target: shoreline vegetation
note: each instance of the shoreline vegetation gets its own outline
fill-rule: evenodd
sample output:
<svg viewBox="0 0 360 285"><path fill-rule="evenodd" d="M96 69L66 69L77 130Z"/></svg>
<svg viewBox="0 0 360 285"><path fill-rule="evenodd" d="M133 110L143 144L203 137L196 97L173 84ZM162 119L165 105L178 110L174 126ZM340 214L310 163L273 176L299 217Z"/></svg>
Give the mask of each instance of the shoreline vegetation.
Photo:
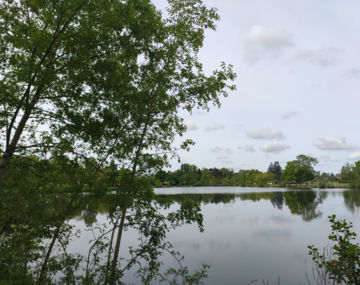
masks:
<svg viewBox="0 0 360 285"><path fill-rule="evenodd" d="M203 0L167 0L166 13L149 0L118 1L96 0L72 0L52 1L32 0L28 1L0 1L0 265L0 284L100 284L109 285L122 284L127 275L134 273L141 284L150 284L152 280L169 284L201 284L206 277L207 264L194 272L181 264L183 257L167 239L167 233L176 228L188 224L196 225L199 231L204 231L200 202L195 200L184 200L178 209L168 212L171 202L161 204L153 190L153 186L218 185L230 186L307 185L318 183L320 188L337 182L348 183L351 188L360 188L360 161L344 166L340 176L314 171L318 159L300 154L282 170L278 162L271 163L267 172L255 170L201 169L193 165L183 164L179 171L169 172L160 169L169 166L171 159L178 158L178 150L188 150L195 142L186 138L179 147L174 145L176 138L184 135L188 127L180 114L220 107L223 99L236 90L236 74L232 65L221 61L216 69L208 70L198 58L207 33L215 30L220 17L216 8L208 7ZM68 251L70 243L78 237L78 233L71 223L70 217L81 209L83 193L88 192L95 198L105 198L111 191L115 192L109 201L108 225L97 225L91 198L81 213L86 217L93 235L87 255L78 255ZM138 233L138 245L125 247L123 237L130 228ZM163 274L161 257L166 253L176 260L176 267L171 267Z"/></svg>
<svg viewBox="0 0 360 285"><path fill-rule="evenodd" d="M195 165L183 163L178 170L173 171L157 170L150 174L136 175L136 180L145 188L189 187L224 186L251 187L264 187L297 189L326 188L342 188L359 189L360 183L360 161L353 165L347 164L343 166L341 172L337 174L315 171L312 165L297 165L293 168L294 161L289 161L283 171L278 161L270 164L265 173L255 169L235 171L227 168L199 168ZM34 156L15 157L12 165L2 183L2 190L20 189L26 184L39 189L45 193L58 193L71 191L92 193L98 195L120 190L126 185L126 179L131 174L131 170L123 168L119 170L113 162L106 167L99 168L97 176L93 174L97 166L96 161L90 159L83 163L75 162L65 157L59 157L55 159L40 159ZM298 158L305 160L309 158L299 155ZM16 177L23 177L21 180Z"/></svg>
<svg viewBox="0 0 360 285"><path fill-rule="evenodd" d="M174 171L170 171L158 170L155 174L148 176L151 185L156 188L189 186L193 187L202 186L228 186L251 187L273 187L307 189L314 188L348 188L357 189L360 185L360 161L350 164L346 164L342 167L341 172L336 174L317 171L313 167L318 163L316 158L303 155L298 155L296 160L288 162L283 170L278 161L271 162L266 172L262 172L255 169L234 171L233 169L225 168L200 168L195 165L185 163L181 165L179 169Z"/></svg>
<svg viewBox="0 0 360 285"><path fill-rule="evenodd" d="M326 184L326 187L319 187L319 184L314 183L312 184L270 184L263 186L254 185L250 186L234 185L224 185L220 184L210 185L198 185L200 184L192 185L181 185L171 186L167 185L155 186L154 187L159 189L166 188L182 188L195 187L193 188L200 187L232 187L249 188L253 187L260 188L277 188L296 189L303 190L316 188L321 189L352 189L348 183L340 183L334 182L336 183L332 183Z"/></svg>

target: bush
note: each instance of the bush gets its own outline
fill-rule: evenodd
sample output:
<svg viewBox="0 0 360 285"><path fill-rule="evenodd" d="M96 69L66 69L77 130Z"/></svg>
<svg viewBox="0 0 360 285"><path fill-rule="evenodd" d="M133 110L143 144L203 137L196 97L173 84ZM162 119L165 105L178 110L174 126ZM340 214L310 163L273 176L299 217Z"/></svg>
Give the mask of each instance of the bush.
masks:
<svg viewBox="0 0 360 285"><path fill-rule="evenodd" d="M324 250L324 254L320 254L319 250L313 245L308 246L309 250L309 255L311 255L317 269L317 272L322 275L322 280L332 280L331 284L337 283L338 284L360 284L360 247L358 243L353 243L356 237L356 233L351 231L352 227L352 222L349 223L345 220L337 220L335 215L328 217L331 224L332 231L328 238L334 243L329 252L328 253ZM329 284L325 282L321 284Z"/></svg>

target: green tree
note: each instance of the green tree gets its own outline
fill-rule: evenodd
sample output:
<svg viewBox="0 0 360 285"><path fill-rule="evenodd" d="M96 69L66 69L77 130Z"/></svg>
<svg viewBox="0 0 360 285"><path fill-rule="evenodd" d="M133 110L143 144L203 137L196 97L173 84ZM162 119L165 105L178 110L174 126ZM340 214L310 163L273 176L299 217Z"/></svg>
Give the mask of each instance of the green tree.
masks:
<svg viewBox="0 0 360 285"><path fill-rule="evenodd" d="M194 185L197 183L198 179L198 170L197 166L185 163L186 164L181 164L179 171L179 176L180 174L179 180L181 185Z"/></svg>
<svg viewBox="0 0 360 285"><path fill-rule="evenodd" d="M360 188L360 161L357 161L353 164L346 163L342 168L341 171L341 182L346 183L348 183L351 188Z"/></svg>
<svg viewBox="0 0 360 285"><path fill-rule="evenodd" d="M341 169L341 182L345 183L349 183L350 181L354 180L353 165L349 164L351 163L346 163Z"/></svg>
<svg viewBox="0 0 360 285"><path fill-rule="evenodd" d="M356 161L352 169L352 178L349 182L351 188L360 188L360 161Z"/></svg>
<svg viewBox="0 0 360 285"><path fill-rule="evenodd" d="M265 173L259 173L255 178L255 184L258 186L263 187L267 186L267 183L273 181L274 179L274 175L272 173L268 172L263 172Z"/></svg>
<svg viewBox="0 0 360 285"><path fill-rule="evenodd" d="M325 253L320 253L318 249L313 245L308 246L309 250L309 255L311 255L323 279L324 284L329 284L325 281L333 281L332 284L336 283L337 284L360 284L360 244L353 242L356 238L356 233L352 231L352 222L349 223L345 220L337 220L335 215L329 216L329 217L331 225L332 231L329 237L333 244L330 252L324 250Z"/></svg>
<svg viewBox="0 0 360 285"><path fill-rule="evenodd" d="M62 152L82 153L90 145L96 145L101 137L107 125L124 123L111 115L109 103L119 96L119 87L122 91L121 101L129 100L129 91L133 83L128 80L138 69L138 59L148 42L152 41L154 28L159 24L160 15L147 0L133 1L80 0L48 1L35 0L33 1L1 1L0 6L0 92L0 127L1 137L0 182L14 154L22 154L26 151L32 151L37 154L54 148Z"/></svg>
<svg viewBox="0 0 360 285"><path fill-rule="evenodd" d="M277 182L280 181L282 173L282 169L278 161L276 161L273 163L271 162L268 168L268 172L272 173L274 175L275 179Z"/></svg>
<svg viewBox="0 0 360 285"><path fill-rule="evenodd" d="M302 155L298 155L296 160L288 162L284 170L282 175L282 179L285 181L294 181L297 183L302 183L313 180L315 177L315 171L313 167L315 165L318 163L317 159L310 156Z"/></svg>
<svg viewBox="0 0 360 285"><path fill-rule="evenodd" d="M262 174L262 172L258 170L253 169L246 172L246 185L244 186L251 186L249 187L256 185L256 178L257 176Z"/></svg>
<svg viewBox="0 0 360 285"><path fill-rule="evenodd" d="M214 177L209 173L208 169L204 168L203 168L201 172L201 177L199 183L202 186L209 186L213 185L214 181Z"/></svg>
<svg viewBox="0 0 360 285"><path fill-rule="evenodd" d="M219 17L215 9L208 8L199 0L169 0L166 17L146 0L112 1L100 0L34 1L1 3L1 57L6 58L1 70L2 84L0 88L10 96L1 97L1 126L6 132L0 165L0 180L17 150L33 149L45 151L55 146L54 154L58 156L71 152L77 156L81 154L82 161L94 173L98 173L111 161L122 170L116 179L118 202L114 211L113 241L115 245L109 256L109 284L114 284L117 279L120 246L126 222L129 218L128 211L147 199L151 192L141 176L167 165L169 158L177 154L172 143L177 135L183 135L187 128L178 112L183 109L190 112L195 108L209 109L209 103L220 107L220 97L228 95L228 90L234 90L235 86L229 83L236 78L231 67L222 63L220 69L206 75L198 58L198 52L202 46L206 29L215 29L215 22ZM193 143L187 139L180 147L187 149ZM43 125L48 130L41 133L32 130L32 126L40 130ZM32 141L32 145L19 145L22 139Z"/></svg>
<svg viewBox="0 0 360 285"><path fill-rule="evenodd" d="M194 108L201 108L208 109L210 103L220 107L220 96L227 96L227 91L236 88L229 83L236 78L231 67L224 64L210 75L205 75L202 65L198 60L198 52L203 43L205 28L214 29L218 15L215 9L207 9L201 0L188 0L178 1L170 0L167 17L161 17L158 24L153 27L153 39L142 49L142 61L137 63L137 71L128 81L132 86L128 91L131 99L125 100L120 96L124 90L118 89L119 97L114 96L116 102L111 109L111 114L116 120L125 123L120 130L117 124L107 126L107 131L100 142L99 153L105 153L120 164L125 164L130 171L128 177L124 180L122 189L118 189L124 197L119 214L119 223L111 269L110 283L114 283L118 257L127 209L142 195L136 184L138 177L158 169L168 164L168 159L176 154L176 149L172 143L177 135L183 135L186 127L178 112L183 109L190 112ZM188 149L192 142L187 140L180 146L184 149ZM181 170L178 179L181 183ZM188 177L185 177L188 184Z"/></svg>

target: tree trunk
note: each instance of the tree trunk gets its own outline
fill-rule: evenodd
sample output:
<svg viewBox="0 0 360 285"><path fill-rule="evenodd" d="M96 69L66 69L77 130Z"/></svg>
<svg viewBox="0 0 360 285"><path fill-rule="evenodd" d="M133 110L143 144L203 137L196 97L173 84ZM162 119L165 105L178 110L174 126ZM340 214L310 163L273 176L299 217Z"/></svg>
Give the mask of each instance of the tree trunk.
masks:
<svg viewBox="0 0 360 285"><path fill-rule="evenodd" d="M120 224L118 232L117 239L114 251L114 255L110 274L110 280L109 284L114 285L116 280L115 279L115 274L120 246L122 235L123 230L126 216L126 212L129 206L132 202L133 197L131 192L128 192L127 197L125 197L124 206L122 213ZM132 170L130 183L129 186L130 191L132 191L134 186L135 176L138 163L139 156L142 149L144 140L147 130L150 118L150 112L148 112L147 115L144 127L141 135L140 142L138 148L136 152L135 158Z"/></svg>
<svg viewBox="0 0 360 285"><path fill-rule="evenodd" d="M35 106L39 99L41 92L43 88L41 85L36 91L32 99L29 104L26 108L22 117L17 127L13 137L10 144L6 147L5 151L0 161L0 186L2 182L2 180L10 164L10 162L16 150L17 145L24 130L27 122Z"/></svg>
<svg viewBox="0 0 360 285"><path fill-rule="evenodd" d="M117 226L118 220L117 220L114 225L114 227L112 231L109 247L107 261L105 275L105 281L104 285L107 285L108 283L108 275L110 267L110 261L111 257L112 247L113 242L115 233Z"/></svg>
<svg viewBox="0 0 360 285"><path fill-rule="evenodd" d="M119 227L118 232L116 243L114 251L114 255L113 260L111 267L109 284L112 285L114 285L116 280L115 278L116 272L117 262L119 254L120 247L121 241L124 225L126 215L127 207L128 207L127 203L124 203L124 209L122 210L122 214Z"/></svg>
<svg viewBox="0 0 360 285"><path fill-rule="evenodd" d="M39 275L36 285L39 285L43 283L44 281L44 279L48 269L48 262L55 243L59 236L61 227L64 224L62 223L57 227L51 242L47 251L45 255L44 259Z"/></svg>
<svg viewBox="0 0 360 285"><path fill-rule="evenodd" d="M10 163L10 162L12 155L10 153L6 152L5 152L0 160L0 184L1 186L2 179Z"/></svg>

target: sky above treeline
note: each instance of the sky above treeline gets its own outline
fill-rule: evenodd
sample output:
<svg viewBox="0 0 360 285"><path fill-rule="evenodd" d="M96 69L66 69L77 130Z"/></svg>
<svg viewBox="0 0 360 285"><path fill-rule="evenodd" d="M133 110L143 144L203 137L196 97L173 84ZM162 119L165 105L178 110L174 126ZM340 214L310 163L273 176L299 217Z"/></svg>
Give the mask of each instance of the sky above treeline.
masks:
<svg viewBox="0 0 360 285"><path fill-rule="evenodd" d="M189 152L180 152L181 162L194 164L201 168L222 167L238 169L258 169L265 172L270 162L279 161L284 168L287 161L294 160L299 153L316 157L319 161L316 170L337 173L345 163L360 160L360 16L360 1L356 0L250 0L205 0L207 7L216 7L221 18L215 31L207 32L203 48L200 53L200 59L207 71L215 70L222 61L233 65L238 76L236 80L237 90L221 100L222 104L221 109L211 108L210 112L195 111L190 115L184 113L184 119L189 129L184 138L192 138L196 143ZM155 0L155 4L162 10L166 2L162 0ZM176 169L180 163L174 162L172 168Z"/></svg>

